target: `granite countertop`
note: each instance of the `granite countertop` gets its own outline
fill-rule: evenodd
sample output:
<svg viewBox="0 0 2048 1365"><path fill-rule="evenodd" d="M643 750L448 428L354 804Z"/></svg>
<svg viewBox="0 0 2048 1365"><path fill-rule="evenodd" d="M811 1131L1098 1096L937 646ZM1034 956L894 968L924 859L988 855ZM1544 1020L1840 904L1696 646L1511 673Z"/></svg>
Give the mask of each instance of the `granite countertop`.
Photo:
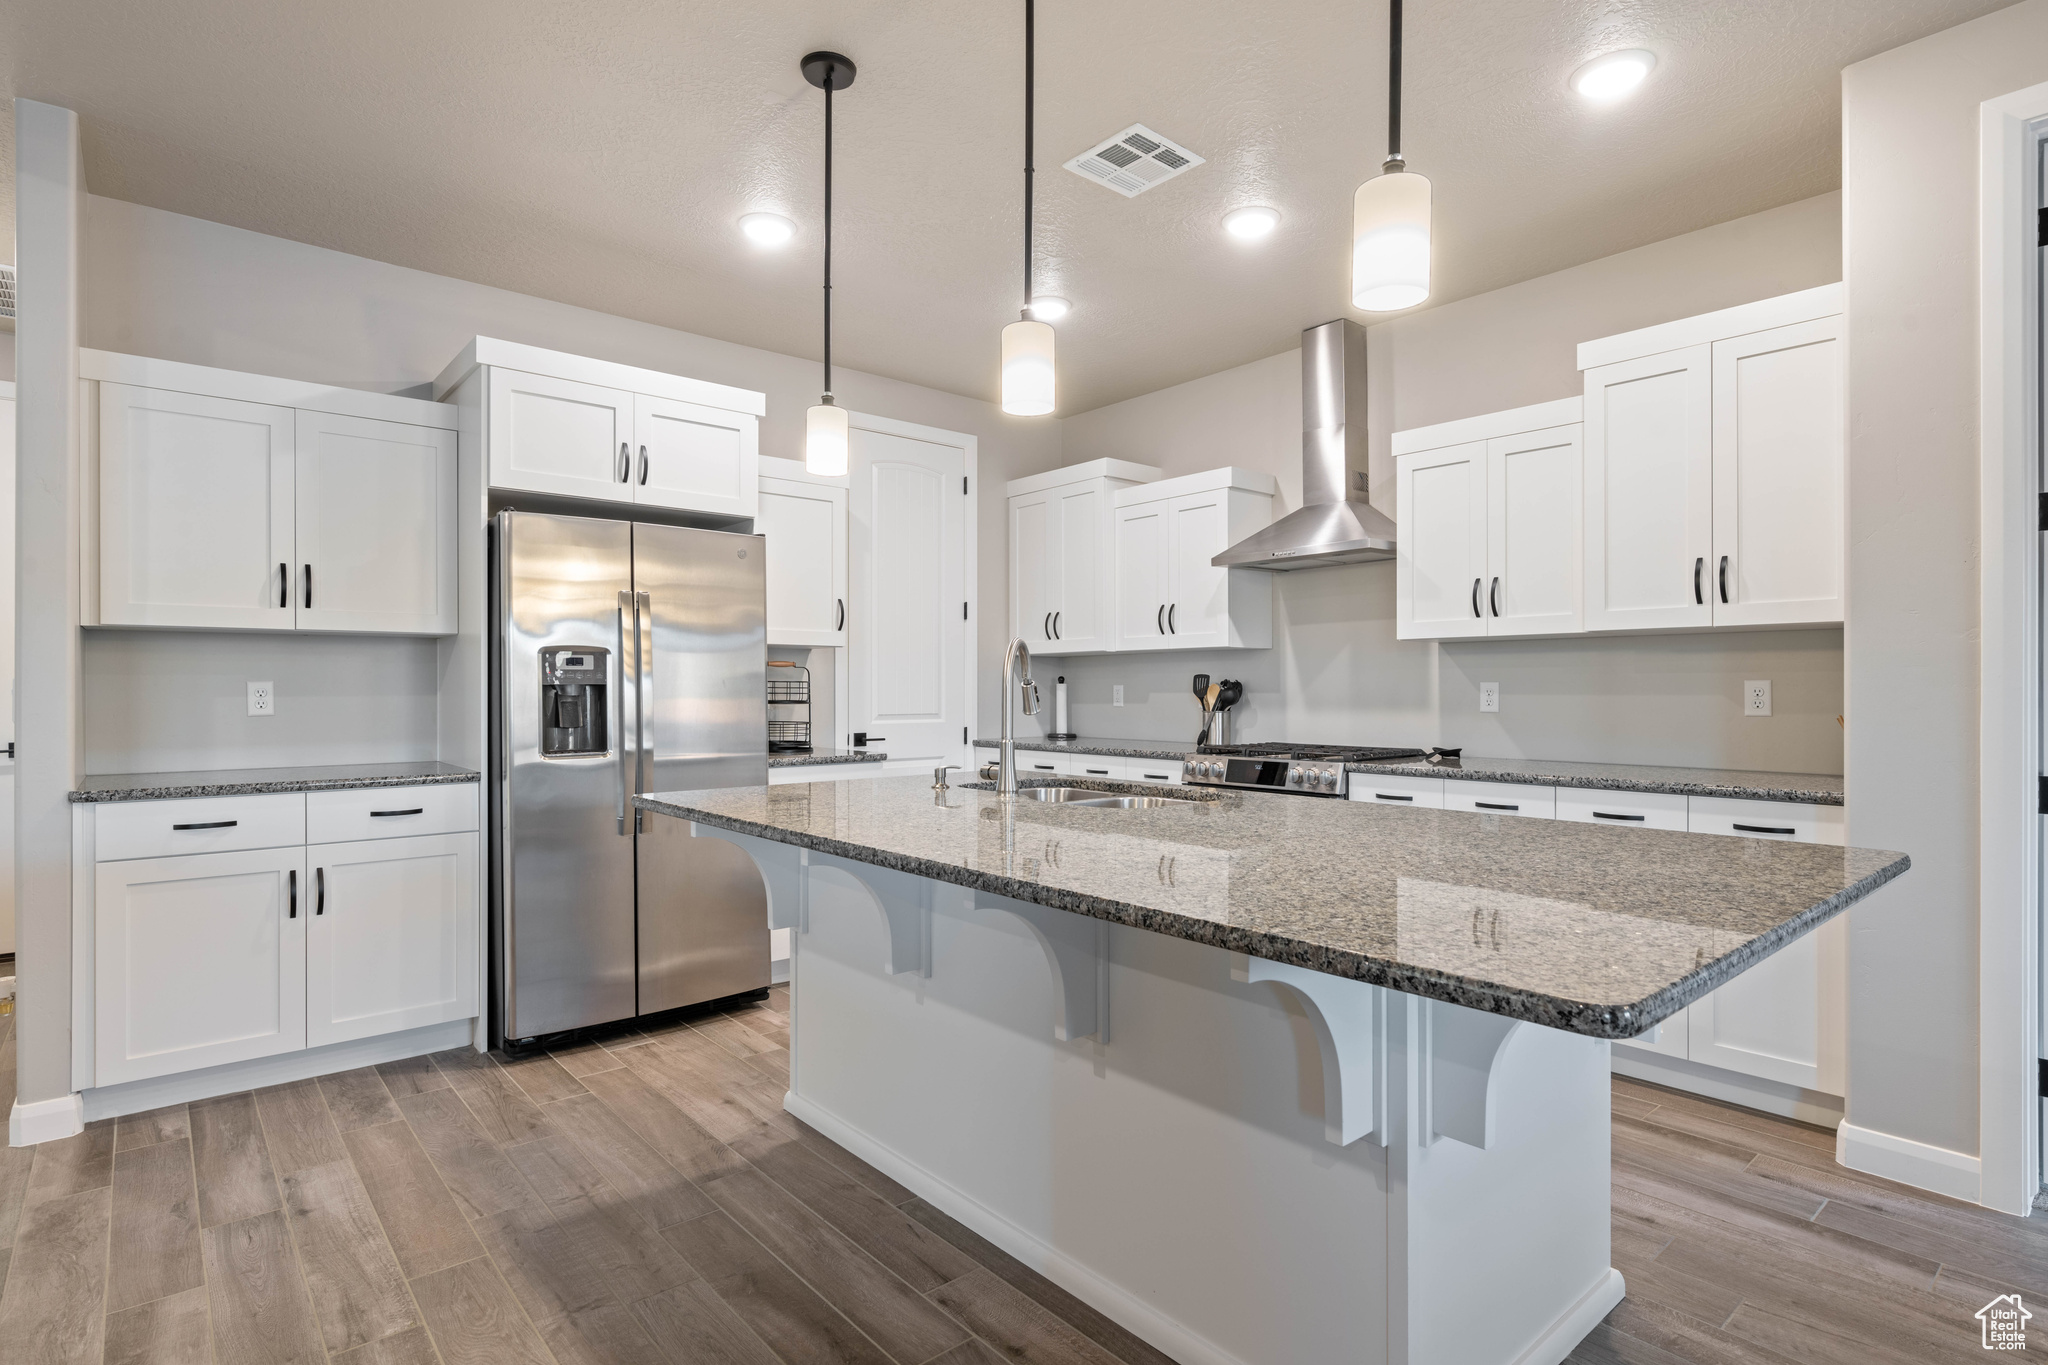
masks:
<svg viewBox="0 0 2048 1365"><path fill-rule="evenodd" d="M837 764L880 762L886 761L888 756L883 752L866 749L813 748L802 752L791 751L771 752L768 756L768 767L772 769Z"/></svg>
<svg viewBox="0 0 2048 1365"><path fill-rule="evenodd" d="M1040 737L1019 738L1014 741L1019 750L1155 759L1178 762L1200 751L1194 742L1104 739L1087 738L1070 741L1057 741ZM999 738L985 738L975 741L976 748L997 748L1000 742Z"/></svg>
<svg viewBox="0 0 2048 1365"><path fill-rule="evenodd" d="M437 761L106 775L88 776L80 789L69 792L70 802L84 803L322 791L362 788L478 782L478 772Z"/></svg>
<svg viewBox="0 0 2048 1365"><path fill-rule="evenodd" d="M1000 801L981 783L935 792L923 776L850 783L663 793L634 797L636 806L713 826L1599 1038L1633 1038L1907 870L1905 854L1840 847L1220 790L1152 809L1121 810ZM1157 789L1071 778L1022 782L1157 793Z"/></svg>

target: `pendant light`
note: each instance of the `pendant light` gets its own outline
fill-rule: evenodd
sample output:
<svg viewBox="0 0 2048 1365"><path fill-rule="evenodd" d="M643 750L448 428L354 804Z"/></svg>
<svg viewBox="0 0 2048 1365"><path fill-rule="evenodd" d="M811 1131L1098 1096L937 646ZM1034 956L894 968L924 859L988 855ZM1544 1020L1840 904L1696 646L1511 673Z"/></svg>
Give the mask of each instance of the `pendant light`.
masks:
<svg viewBox="0 0 2048 1365"><path fill-rule="evenodd" d="M1429 297L1431 258L1431 187L1427 178L1407 171L1400 151L1401 113L1402 0L1390 0L1390 50L1388 156L1381 175L1363 183L1355 193L1352 302L1359 309L1378 313L1414 307Z"/></svg>
<svg viewBox="0 0 2048 1365"><path fill-rule="evenodd" d="M836 405L832 391L831 350L832 168L833 144L832 112L834 91L851 87L857 70L849 59L834 52L813 52L802 58L801 69L808 82L822 89L825 94L823 284L823 391L820 402L806 410L805 466L808 473L823 476L842 476L847 473L849 457L849 423L847 411Z"/></svg>
<svg viewBox="0 0 2048 1365"><path fill-rule="evenodd" d="M1035 96L1035 0L1025 0L1024 306L1019 320L1004 327L1001 337L1000 395L1002 411L1014 415L1036 416L1052 413L1055 403L1054 329L1033 315L1033 288L1032 209Z"/></svg>

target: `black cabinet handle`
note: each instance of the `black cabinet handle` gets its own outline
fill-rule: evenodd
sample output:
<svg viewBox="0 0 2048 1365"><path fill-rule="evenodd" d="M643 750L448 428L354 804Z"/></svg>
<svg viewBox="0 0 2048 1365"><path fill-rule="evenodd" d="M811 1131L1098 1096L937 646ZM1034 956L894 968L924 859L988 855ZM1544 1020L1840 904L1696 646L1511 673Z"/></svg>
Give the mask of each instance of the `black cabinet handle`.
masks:
<svg viewBox="0 0 2048 1365"><path fill-rule="evenodd" d="M1166 633L1164 621L1165 605L1161 604L1156 615L1156 623L1157 633L1163 635Z"/></svg>
<svg viewBox="0 0 2048 1365"><path fill-rule="evenodd" d="M1646 820L1646 816L1642 814L1631 814L1594 811L1593 815L1595 819L1635 822L1641 822Z"/></svg>
<svg viewBox="0 0 2048 1365"><path fill-rule="evenodd" d="M1169 633L1177 633L1177 629L1175 625L1174 615L1177 607L1177 603L1168 606L1167 615L1167 625Z"/></svg>
<svg viewBox="0 0 2048 1365"><path fill-rule="evenodd" d="M647 448L643 443L639 450L639 474L638 483L642 486L647 485L649 470L649 464Z"/></svg>
<svg viewBox="0 0 2048 1365"><path fill-rule="evenodd" d="M316 916L324 915L325 888L324 883L324 868L315 868Z"/></svg>
<svg viewBox="0 0 2048 1365"><path fill-rule="evenodd" d="M368 814L373 818L417 815L423 813L423 808L408 808L410 809L372 811Z"/></svg>
<svg viewBox="0 0 2048 1365"><path fill-rule="evenodd" d="M1483 614L1480 604L1481 578L1475 577L1472 589L1472 610L1475 618L1482 618Z"/></svg>
<svg viewBox="0 0 2048 1365"><path fill-rule="evenodd" d="M1058 639L1062 638L1061 631L1060 612L1056 611L1053 614L1053 638Z"/></svg>
<svg viewBox="0 0 2048 1365"><path fill-rule="evenodd" d="M1696 557L1694 579L1694 585L1696 605L1704 605L1702 580L1704 557Z"/></svg>
<svg viewBox="0 0 2048 1365"><path fill-rule="evenodd" d="M1084 774L1088 775L1105 776L1109 775L1110 770L1104 769L1084 769Z"/></svg>
<svg viewBox="0 0 2048 1365"><path fill-rule="evenodd" d="M1376 799L1384 801L1403 802L1412 802L1414 799L1412 795L1395 794L1380 792L1374 793Z"/></svg>
<svg viewBox="0 0 2048 1365"><path fill-rule="evenodd" d="M234 827L238 825L238 820L225 820L223 821L187 823L177 823L172 826L173 831L201 830Z"/></svg>
<svg viewBox="0 0 2048 1365"><path fill-rule="evenodd" d="M615 480L623 483L628 481L630 470L630 456L628 443L621 442L619 452L617 470L615 474Z"/></svg>
<svg viewBox="0 0 2048 1365"><path fill-rule="evenodd" d="M1499 576L1495 576L1492 580L1490 591L1491 613L1496 618L1500 616L1499 601L1499 592L1500 580Z"/></svg>
<svg viewBox="0 0 2048 1365"><path fill-rule="evenodd" d="M281 562L279 566L279 609L289 608L289 575L288 564Z"/></svg>
<svg viewBox="0 0 2048 1365"><path fill-rule="evenodd" d="M1048 640L1051 638L1051 613L1048 611L1042 619L1042 636Z"/></svg>
<svg viewBox="0 0 2048 1365"><path fill-rule="evenodd" d="M1519 811L1519 804L1497 803L1492 803L1480 801L1475 801L1475 808L1490 810Z"/></svg>
<svg viewBox="0 0 2048 1365"><path fill-rule="evenodd" d="M306 609L311 609L313 604L313 594L312 585L313 577L311 564L309 563L303 566L303 604Z"/></svg>
<svg viewBox="0 0 2048 1365"><path fill-rule="evenodd" d="M1718 572L1719 594L1721 603L1725 604L1729 602L1727 579L1729 556L1725 555L1720 557Z"/></svg>
<svg viewBox="0 0 2048 1365"><path fill-rule="evenodd" d="M845 623L845 605L843 599L836 599L838 610L837 624L835 626L835 631L844 629Z"/></svg>
<svg viewBox="0 0 2048 1365"><path fill-rule="evenodd" d="M1771 827L1752 825L1737 822L1733 824L1732 828L1740 832L1792 836L1797 834L1796 829L1788 827Z"/></svg>
<svg viewBox="0 0 2048 1365"><path fill-rule="evenodd" d="M297 869L288 869L288 918L297 918L298 909L297 904Z"/></svg>

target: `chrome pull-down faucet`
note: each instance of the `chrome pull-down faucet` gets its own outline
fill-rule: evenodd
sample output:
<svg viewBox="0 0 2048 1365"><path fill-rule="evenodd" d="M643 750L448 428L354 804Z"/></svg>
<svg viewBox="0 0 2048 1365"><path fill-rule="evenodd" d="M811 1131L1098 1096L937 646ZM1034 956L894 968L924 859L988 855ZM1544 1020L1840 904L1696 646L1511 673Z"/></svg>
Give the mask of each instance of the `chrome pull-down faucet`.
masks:
<svg viewBox="0 0 2048 1365"><path fill-rule="evenodd" d="M1018 789L1015 763L1014 708L1011 697L1012 687L1019 688L1024 715L1037 715L1039 700L1038 688L1030 675L1030 652L1022 637L1013 639L1007 653L1004 666L1002 718L996 789L999 799L1014 798Z"/></svg>

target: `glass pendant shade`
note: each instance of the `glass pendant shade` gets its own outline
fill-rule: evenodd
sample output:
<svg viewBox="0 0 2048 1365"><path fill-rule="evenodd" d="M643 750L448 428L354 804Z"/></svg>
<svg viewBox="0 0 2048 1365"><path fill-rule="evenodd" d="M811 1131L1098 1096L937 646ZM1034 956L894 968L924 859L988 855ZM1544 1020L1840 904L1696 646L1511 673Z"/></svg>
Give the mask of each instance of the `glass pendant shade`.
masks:
<svg viewBox="0 0 2048 1365"><path fill-rule="evenodd" d="M1001 408L1008 414L1032 416L1052 413L1055 403L1054 329L1048 324L1026 318L1010 324L1003 329L1001 340Z"/></svg>
<svg viewBox="0 0 2048 1365"><path fill-rule="evenodd" d="M1397 170L1366 181L1357 190L1354 203L1353 305L1365 311L1384 312L1409 308L1428 299L1430 286L1431 250L1431 186L1426 176Z"/></svg>
<svg viewBox="0 0 2048 1365"><path fill-rule="evenodd" d="M807 473L820 476L843 476L848 472L849 450L849 420L847 412L833 404L829 397L822 402L809 408L806 415L805 466Z"/></svg>

